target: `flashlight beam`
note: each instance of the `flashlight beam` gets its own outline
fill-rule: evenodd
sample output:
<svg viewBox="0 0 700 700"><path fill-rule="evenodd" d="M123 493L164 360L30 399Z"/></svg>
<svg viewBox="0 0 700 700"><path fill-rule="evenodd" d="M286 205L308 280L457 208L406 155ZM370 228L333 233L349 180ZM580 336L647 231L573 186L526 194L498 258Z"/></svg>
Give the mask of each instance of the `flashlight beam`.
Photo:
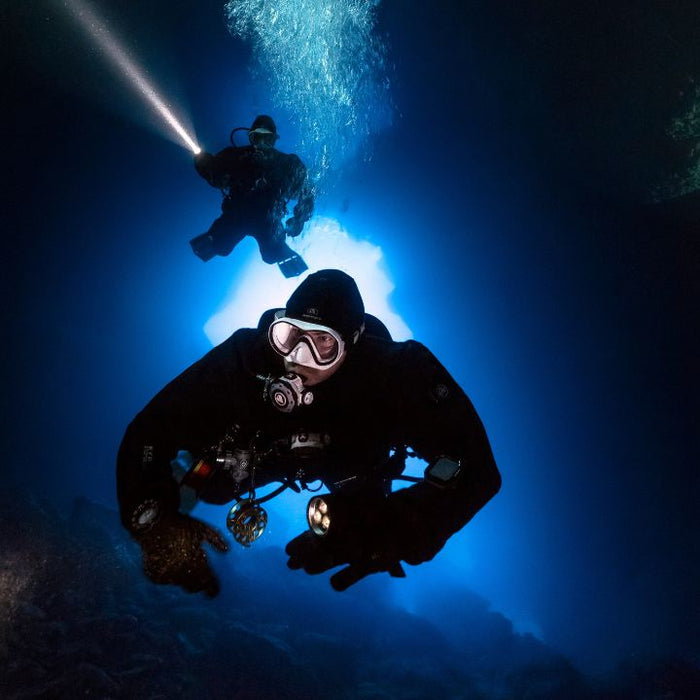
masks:
<svg viewBox="0 0 700 700"><path fill-rule="evenodd" d="M124 50L117 41L110 33L106 26L86 4L80 0L67 0L67 5L73 15L81 26L92 38L116 67L120 69L130 81L134 87L146 100L182 140L194 154L198 154L201 150L159 95L157 91L134 62L127 56Z"/></svg>

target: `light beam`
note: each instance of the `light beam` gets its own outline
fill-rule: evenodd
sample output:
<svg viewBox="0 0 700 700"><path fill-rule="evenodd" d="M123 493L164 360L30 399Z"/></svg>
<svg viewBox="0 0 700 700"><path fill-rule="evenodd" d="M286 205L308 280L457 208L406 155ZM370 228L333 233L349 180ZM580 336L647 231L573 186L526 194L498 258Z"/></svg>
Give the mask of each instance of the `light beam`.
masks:
<svg viewBox="0 0 700 700"><path fill-rule="evenodd" d="M166 123L182 140L195 155L202 150L181 124L137 65L129 58L124 50L97 15L82 0L67 0L66 4L72 14L82 28L95 42L100 48L104 54L128 79L134 88L161 117Z"/></svg>

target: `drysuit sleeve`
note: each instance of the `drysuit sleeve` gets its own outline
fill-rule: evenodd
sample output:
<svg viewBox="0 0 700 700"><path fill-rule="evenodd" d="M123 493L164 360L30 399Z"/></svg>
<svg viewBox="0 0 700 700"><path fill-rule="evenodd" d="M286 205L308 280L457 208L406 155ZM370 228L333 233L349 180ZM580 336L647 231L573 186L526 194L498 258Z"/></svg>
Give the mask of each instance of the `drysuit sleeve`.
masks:
<svg viewBox="0 0 700 700"><path fill-rule="evenodd" d="M194 165L196 172L212 186L219 189L223 189L229 186L232 174L230 169L235 162L231 155L232 149L226 148L216 154L212 154L204 151L202 151L194 156Z"/></svg>
<svg viewBox="0 0 700 700"><path fill-rule="evenodd" d="M397 410L403 440L421 458L430 463L442 456L460 464L460 469L452 483L440 486L424 481L408 488L396 491L389 497L402 517L406 519L405 528L413 531L407 536L424 542L426 553L417 552L417 561L423 561L432 558L450 536L462 528L500 490L501 478L483 424L468 397L438 360L420 343L410 341L404 344L403 355L398 364L402 369L402 382L396 393L401 399Z"/></svg>
<svg viewBox="0 0 700 700"><path fill-rule="evenodd" d="M199 451L217 443L237 414L237 396L240 392L243 374L237 337L243 331L239 331L187 369L158 393L134 419L128 427L122 441L117 457L117 492L122 523L132 533L137 529L134 519L136 511L145 503L155 503L159 512L175 512L179 506L179 490L171 472L171 462L179 450L187 450L196 455Z"/></svg>
<svg viewBox="0 0 700 700"><path fill-rule="evenodd" d="M298 199L292 215L303 224L310 219L313 212L315 201L315 189L310 180L307 169L300 159L296 155L290 154L289 157L290 166L289 167L291 184L290 191L290 197Z"/></svg>

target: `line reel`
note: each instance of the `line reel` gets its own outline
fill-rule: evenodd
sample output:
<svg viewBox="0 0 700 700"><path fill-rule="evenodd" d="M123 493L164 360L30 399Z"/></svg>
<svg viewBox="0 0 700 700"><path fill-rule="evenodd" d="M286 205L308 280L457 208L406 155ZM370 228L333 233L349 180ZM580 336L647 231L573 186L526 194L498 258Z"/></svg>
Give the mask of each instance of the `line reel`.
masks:
<svg viewBox="0 0 700 700"><path fill-rule="evenodd" d="M236 542L247 548L260 537L265 530L268 520L267 513L254 498L247 498L236 502L229 512L226 518L226 525Z"/></svg>

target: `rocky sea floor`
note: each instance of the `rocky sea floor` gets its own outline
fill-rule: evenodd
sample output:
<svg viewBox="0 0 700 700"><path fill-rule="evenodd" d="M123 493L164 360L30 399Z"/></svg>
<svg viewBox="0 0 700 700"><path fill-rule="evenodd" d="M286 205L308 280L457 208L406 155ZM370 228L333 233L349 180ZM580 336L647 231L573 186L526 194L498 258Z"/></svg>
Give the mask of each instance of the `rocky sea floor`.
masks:
<svg viewBox="0 0 700 700"><path fill-rule="evenodd" d="M381 582L363 590L363 594L340 597L323 581L287 571L280 548L260 548L253 563L245 556L217 568L223 580L222 594L213 600L150 584L140 571L140 551L121 528L116 512L79 497L69 515L60 515L50 503L15 489L0 491L0 521L4 538L0 554L0 697L7 700L80 698L166 700L321 698L378 700L461 699L525 699L689 700L700 697L700 671L683 661L668 659L625 664L606 679L585 677L565 658L531 636L516 634L509 620L489 610L487 602L468 592L455 593L449 630L392 605L383 597Z"/></svg>

